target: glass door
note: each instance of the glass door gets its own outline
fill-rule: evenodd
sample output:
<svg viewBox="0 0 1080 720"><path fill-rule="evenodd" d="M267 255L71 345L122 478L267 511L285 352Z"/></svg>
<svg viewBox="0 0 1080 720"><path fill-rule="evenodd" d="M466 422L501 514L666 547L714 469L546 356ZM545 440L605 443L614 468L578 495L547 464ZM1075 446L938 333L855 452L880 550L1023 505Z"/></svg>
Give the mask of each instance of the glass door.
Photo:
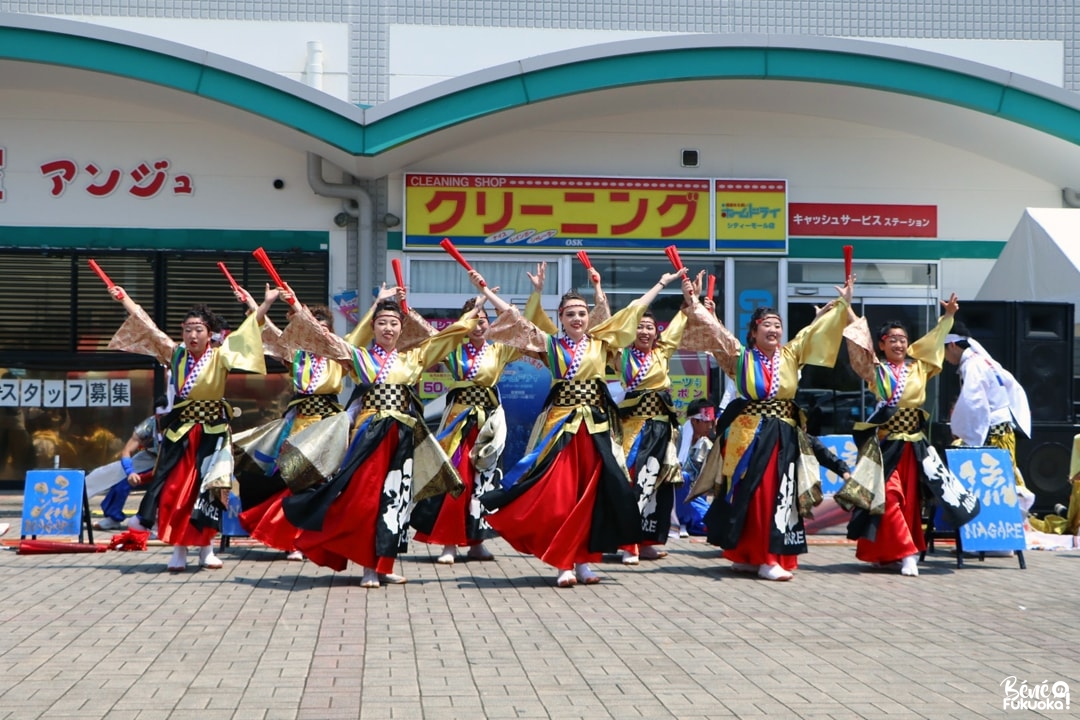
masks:
<svg viewBox="0 0 1080 720"><path fill-rule="evenodd" d="M898 321L904 324L913 342L935 325L941 311L938 295L936 264L914 263L856 263L853 270L857 278L853 308L857 315L866 319L873 337L886 322ZM820 435L850 433L854 423L865 419L875 409L876 400L851 368L845 342L832 369L806 365L801 373L797 401L807 413L808 432ZM790 262L787 291L788 308L787 335L791 337L815 318L818 308L837 296L835 288L842 281L842 263ZM933 413L937 405L937 383L933 381L928 389L925 409Z"/></svg>

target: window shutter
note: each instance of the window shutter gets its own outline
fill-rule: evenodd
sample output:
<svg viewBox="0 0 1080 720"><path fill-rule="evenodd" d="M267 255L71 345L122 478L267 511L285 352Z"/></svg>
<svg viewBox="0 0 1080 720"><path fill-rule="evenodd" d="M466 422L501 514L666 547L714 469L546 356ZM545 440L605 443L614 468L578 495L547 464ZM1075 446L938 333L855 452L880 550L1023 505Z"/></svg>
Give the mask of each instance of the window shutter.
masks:
<svg viewBox="0 0 1080 720"><path fill-rule="evenodd" d="M72 262L70 253L54 254L7 252L0 256L0 274L4 279L0 287L0 351L44 353L68 351L72 342L71 270Z"/></svg>

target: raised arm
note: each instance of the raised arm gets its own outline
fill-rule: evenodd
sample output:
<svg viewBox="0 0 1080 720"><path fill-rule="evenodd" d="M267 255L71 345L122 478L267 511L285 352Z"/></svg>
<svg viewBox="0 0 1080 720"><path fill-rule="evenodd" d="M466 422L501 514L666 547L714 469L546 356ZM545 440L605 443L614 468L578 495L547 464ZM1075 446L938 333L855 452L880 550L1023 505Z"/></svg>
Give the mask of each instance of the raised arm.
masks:
<svg viewBox="0 0 1080 720"><path fill-rule="evenodd" d="M684 310L688 313L692 310L693 305L690 301L690 295L698 299L708 312L716 314L716 302L710 297L706 297L702 293L702 289L705 285L705 271L701 269L690 284L690 293L688 294L686 285L689 280L689 276L683 278L683 298L685 302Z"/></svg>
<svg viewBox="0 0 1080 720"><path fill-rule="evenodd" d="M114 286L108 289L111 296L122 304L125 309L129 314L134 316L144 312L141 308L121 286Z"/></svg>
<svg viewBox="0 0 1080 720"><path fill-rule="evenodd" d="M857 317L849 323L843 332L848 350L849 363L853 371L873 388L877 377L876 372L876 367L878 363L871 334L865 317Z"/></svg>
<svg viewBox="0 0 1080 720"><path fill-rule="evenodd" d="M602 288L600 273L594 268L590 268L588 272L590 281L593 286L594 292L594 304L607 303L606 296Z"/></svg>
<svg viewBox="0 0 1080 720"><path fill-rule="evenodd" d="M603 323L611 317L611 312L606 295L602 290L600 274L594 268L589 270L589 276L594 288L594 305L589 315L589 328L593 328Z"/></svg>
<svg viewBox="0 0 1080 720"><path fill-rule="evenodd" d="M661 291L669 284L676 279L681 278L685 279L687 276L687 269L683 268L676 272L663 274L658 282L651 287L644 295L633 302L647 306L651 304L658 296Z"/></svg>
<svg viewBox="0 0 1080 720"><path fill-rule="evenodd" d="M252 295L245 289L241 287L234 291L234 295L239 302L245 305L251 312L255 313L257 322L261 327L264 323L268 312L273 303L282 295L282 289L276 288L272 288L269 284L265 284L264 298L261 304L256 304Z"/></svg>
<svg viewBox="0 0 1080 720"><path fill-rule="evenodd" d="M848 323L848 310L853 294L854 276L849 276L843 286L836 287L839 297L806 327L800 330L785 346L785 352L790 352L797 360L800 366L807 364L825 367L833 367L844 337L844 330Z"/></svg>
<svg viewBox="0 0 1080 720"><path fill-rule="evenodd" d="M685 306L684 311L688 317L687 326L682 337L681 350L712 353L725 373L730 374L734 371L735 363L743 350L742 344L720 321L715 314L698 301L694 283L684 276L682 284Z"/></svg>
<svg viewBox="0 0 1080 720"><path fill-rule="evenodd" d="M478 271L473 270L468 273L470 281L478 291L496 310L500 314L509 309L510 305L496 294L488 285ZM534 277L530 274L530 278Z"/></svg>
<svg viewBox="0 0 1080 720"><path fill-rule="evenodd" d="M549 334L557 334L558 329L551 319L544 311L542 307L542 294L546 277L546 262L541 262L536 265L536 275L526 272L533 288L527 301L524 312L524 317L534 324L542 331Z"/></svg>
<svg viewBox="0 0 1080 720"><path fill-rule="evenodd" d="M538 295L542 294L546 278L546 262L537 263L535 275L526 271L526 273L533 287L533 292Z"/></svg>
<svg viewBox="0 0 1080 720"><path fill-rule="evenodd" d="M947 317L953 318L958 311L959 307L958 299L956 293L951 293L950 297L948 301L941 301L941 305L944 307L945 311L944 315Z"/></svg>
<svg viewBox="0 0 1080 720"><path fill-rule="evenodd" d="M937 325L924 336L910 345L907 352L910 357L928 364L935 369L929 376L937 374L943 368L945 338L952 328L954 317L959 308L957 296L953 292L948 301L940 301L945 311Z"/></svg>

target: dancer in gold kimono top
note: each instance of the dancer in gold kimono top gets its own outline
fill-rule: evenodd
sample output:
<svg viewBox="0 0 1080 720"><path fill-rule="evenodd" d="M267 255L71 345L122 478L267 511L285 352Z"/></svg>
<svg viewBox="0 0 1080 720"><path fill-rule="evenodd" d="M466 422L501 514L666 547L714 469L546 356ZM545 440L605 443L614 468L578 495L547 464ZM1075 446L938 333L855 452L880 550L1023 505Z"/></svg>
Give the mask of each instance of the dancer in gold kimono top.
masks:
<svg viewBox="0 0 1080 720"><path fill-rule="evenodd" d="M223 566L213 553L211 543L218 530L232 483L233 465L229 423L233 415L231 407L223 400L228 371L235 370L266 374L259 327L272 300L265 302L216 348L209 342L212 334L220 330L220 319L205 305L195 305L182 320L183 343L176 343L158 329L151 318L118 286L109 289L113 297L123 303L130 316L110 341L109 348L150 355L170 369L174 406L162 422L163 437L154 476L130 526L136 530L145 530L156 524L158 537L175 548L166 568L173 573L185 570L188 545L200 546L200 565L214 570Z"/></svg>
<svg viewBox="0 0 1080 720"><path fill-rule="evenodd" d="M300 531L285 519L281 501L294 491L302 490L325 479L313 471L290 476L287 484L278 462L284 443L297 436L314 423L343 411L338 399L352 367L281 343L282 331L267 319L262 333L265 354L286 364L294 393L281 418L239 434L234 439L237 478L242 509L238 517L240 524L252 538L266 545L285 551L289 560L303 560L303 555L294 544ZM330 330L333 320L329 307L322 305L296 307L290 311L290 318L297 312L311 313L314 320ZM343 457L347 434L322 433L317 441L321 448L335 443L341 445L338 461ZM292 298L288 290L267 288L267 296ZM332 452L337 448L325 448L325 452ZM249 295L248 306L254 306Z"/></svg>
<svg viewBox="0 0 1080 720"><path fill-rule="evenodd" d="M642 543L621 548L623 564L637 564L640 558L657 560L668 554L656 547L666 543L670 528L676 485L683 481L674 441L677 428L677 415L670 392L669 361L679 347L687 319L686 313L679 311L662 334L658 331L655 315L645 311L638 323L634 343L628 347L609 353L608 364L616 368L625 394L618 407L623 434L622 444L628 470L635 487L642 531Z"/></svg>
<svg viewBox="0 0 1080 720"><path fill-rule="evenodd" d="M375 588L382 582L394 584L405 582L405 578L393 573L394 561L407 536L413 504L429 496L448 491L458 494L464 489L459 476L424 424L423 406L412 390L424 369L446 357L475 326L475 311L409 351L397 351L404 314L396 301L384 300L375 306L370 324L374 340L370 347L355 347L299 314L284 331L283 339L324 357L351 362L359 379L352 439L341 467L326 483L286 498L283 503L287 519L302 530L296 544L314 563L342 571L350 559L364 567L363 587Z"/></svg>
<svg viewBox="0 0 1080 720"><path fill-rule="evenodd" d="M487 513L478 500L483 494L501 488L502 471L499 462L506 438L505 420L496 385L505 366L523 356L521 351L508 345L486 341L484 336L490 324L485 312L478 319L477 326L458 350L442 362L453 378L438 435L440 444L452 459L466 487L462 496L438 495L418 503L411 518L416 540L444 546L436 561L441 564L454 564L457 546L469 546L467 557L474 560L494 560L493 556L483 545L483 540L497 535L486 520ZM526 273L534 287L526 305L525 316L545 332L554 334L558 331L542 308L541 295L546 275L546 263L537 263L537 274ZM591 277L594 287L594 308L589 317L589 324L594 325L610 317L606 298L600 286L600 275L594 270ZM466 302L463 313L487 299L481 295Z"/></svg>
<svg viewBox="0 0 1080 720"><path fill-rule="evenodd" d="M583 297L573 292L564 295L558 309L564 332L557 336L545 333L488 289L482 277L473 270L469 277L501 314L488 331L488 338L511 345L542 359L553 375L552 388L525 457L504 477L503 488L480 497L484 507L494 511L487 520L514 548L533 555L560 570L556 583L561 587L599 582L587 563L598 561L602 553L641 540L640 519L622 452L618 413L604 383L606 358L611 349L632 344L640 317L666 284L679 277L679 273L666 274L649 292L606 321L588 329L588 307Z"/></svg>
<svg viewBox="0 0 1080 720"><path fill-rule="evenodd" d="M856 423L853 434L860 456L854 479L846 483L835 496L840 505L855 508L847 529L849 539L858 539L856 558L880 566L896 563L904 576L918 576L918 555L927 548L922 527L922 490L924 486L937 497L950 520L958 527L977 514L976 501L945 468L926 438L928 415L923 409L928 381L941 372L945 355L945 342L959 306L955 293L943 303L945 310L936 327L910 346L906 327L898 321L885 322L872 340L865 318L858 318L845 330L852 369L864 379L880 403L865 423ZM883 354L879 360L875 348Z"/></svg>
<svg viewBox="0 0 1080 720"><path fill-rule="evenodd" d="M799 426L799 413L794 401L802 365L833 366L839 350L854 282L849 277L836 302L786 344L782 344L783 326L777 310L759 306L751 316L745 346L709 311L697 301L695 286L689 279L683 282L684 295L691 309L689 325L683 336L683 349L713 352L724 372L734 381L738 396L725 410L725 416L733 417L722 455L722 472L715 473L721 443L717 443L705 467L713 469L711 481L719 487L705 519L709 542L724 547L724 557L732 561L735 572L755 572L764 580L789 580L797 564L797 555L807 551L803 518L820 498L819 478L800 468L804 458L813 458L812 445Z"/></svg>
<svg viewBox="0 0 1080 720"><path fill-rule="evenodd" d="M499 463L506 439L506 420L501 405L497 384L504 368L521 357L521 351L507 345L487 341L484 336L489 326L488 316L481 308L486 299L481 296L467 300L461 311L466 314L476 310L480 313L473 331L443 361L451 376L445 409L437 435L440 444L452 461L465 485L465 491L456 498L446 494L433 496L417 504L411 517L416 541L443 546L437 562L441 564L454 564L457 546L468 546L467 558L484 561L495 559L482 542L496 535L478 498L483 494L500 488L502 471Z"/></svg>

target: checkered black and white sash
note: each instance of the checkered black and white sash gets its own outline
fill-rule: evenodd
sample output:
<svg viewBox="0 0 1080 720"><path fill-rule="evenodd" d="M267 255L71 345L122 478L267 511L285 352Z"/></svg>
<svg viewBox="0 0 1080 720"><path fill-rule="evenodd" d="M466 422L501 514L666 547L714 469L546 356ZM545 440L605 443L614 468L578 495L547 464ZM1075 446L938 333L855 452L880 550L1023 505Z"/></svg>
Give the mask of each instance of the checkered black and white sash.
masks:
<svg viewBox="0 0 1080 720"><path fill-rule="evenodd" d="M377 411L385 411L394 410L402 412L408 412L411 406L411 395L408 386L397 384L378 384L371 387L363 396L362 407L366 409L373 409Z"/></svg>
<svg viewBox="0 0 1080 720"><path fill-rule="evenodd" d="M571 381L557 382L553 388L552 405L559 407L573 407L584 405L598 407L602 406L604 397L601 393L596 380Z"/></svg>

